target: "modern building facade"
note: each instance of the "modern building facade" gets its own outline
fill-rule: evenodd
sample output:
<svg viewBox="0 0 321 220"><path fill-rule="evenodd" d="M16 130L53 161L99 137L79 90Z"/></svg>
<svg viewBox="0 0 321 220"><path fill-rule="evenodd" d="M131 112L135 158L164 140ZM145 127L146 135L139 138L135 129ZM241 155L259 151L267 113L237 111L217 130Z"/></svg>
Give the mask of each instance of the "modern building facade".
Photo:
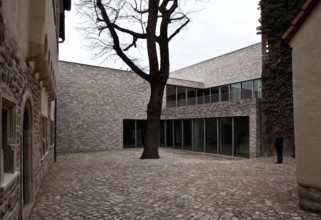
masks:
<svg viewBox="0 0 321 220"><path fill-rule="evenodd" d="M320 145L321 141L320 133L321 125L321 102L319 97L321 96L320 84L321 80L321 66L320 62L321 54L321 30L320 26L321 16L321 5L320 1L308 0L304 5L288 30L282 37L292 47L293 77L294 115L295 129L296 155L297 173L297 181L300 188L299 190L300 206L304 209L321 213L321 149Z"/></svg>
<svg viewBox="0 0 321 220"><path fill-rule="evenodd" d="M160 146L178 149L240 157L250 158L262 155L261 132L261 112L260 108L261 88L261 44L257 44L199 63L171 73L167 84L163 102L159 139ZM117 149L143 146L146 123L146 110L149 97L149 84L132 72L104 68L66 62L59 62L60 75L58 77L58 126L58 152L72 152Z"/></svg>
<svg viewBox="0 0 321 220"><path fill-rule="evenodd" d="M55 124L56 75L58 71L58 42L64 40L64 10L70 10L70 0L54 0L50 1L36 0L0 0L0 64L1 82L0 91L1 119L0 170L0 219L27 219L43 177L54 160L55 132L54 134Z"/></svg>

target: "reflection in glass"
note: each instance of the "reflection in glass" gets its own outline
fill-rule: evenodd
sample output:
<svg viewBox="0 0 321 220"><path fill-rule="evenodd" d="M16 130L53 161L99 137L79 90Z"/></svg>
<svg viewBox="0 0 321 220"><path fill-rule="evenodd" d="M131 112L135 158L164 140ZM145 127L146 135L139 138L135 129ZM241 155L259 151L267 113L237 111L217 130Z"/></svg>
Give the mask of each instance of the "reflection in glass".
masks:
<svg viewBox="0 0 321 220"><path fill-rule="evenodd" d="M254 80L254 92L255 98L262 98L262 83L261 79L256 79L258 80Z"/></svg>
<svg viewBox="0 0 321 220"><path fill-rule="evenodd" d="M220 118L219 121L219 141L220 139L219 153L225 155L232 156L232 118Z"/></svg>
<svg viewBox="0 0 321 220"><path fill-rule="evenodd" d="M135 120L124 120L123 123L123 136L124 148L134 148L135 146Z"/></svg>
<svg viewBox="0 0 321 220"><path fill-rule="evenodd" d="M137 120L137 147L142 147L144 146L146 130L147 122L146 120Z"/></svg>
<svg viewBox="0 0 321 220"><path fill-rule="evenodd" d="M196 103L196 90L193 88L189 88L187 89L188 97L188 105L195 105Z"/></svg>
<svg viewBox="0 0 321 220"><path fill-rule="evenodd" d="M166 88L166 104L167 108L174 107L176 106L176 87L172 85L167 85Z"/></svg>
<svg viewBox="0 0 321 220"><path fill-rule="evenodd" d="M178 149L182 149L182 121L180 120L175 120L174 123L174 148Z"/></svg>
<svg viewBox="0 0 321 220"><path fill-rule="evenodd" d="M186 98L185 95L186 97L185 89L186 91L185 87L182 87L178 86L177 89L177 106L186 106Z"/></svg>
<svg viewBox="0 0 321 220"><path fill-rule="evenodd" d="M169 120L167 121L166 122L166 147L173 147L173 121Z"/></svg>
<svg viewBox="0 0 321 220"><path fill-rule="evenodd" d="M219 102L220 98L219 97L219 87L213 87L215 88L211 88L211 102Z"/></svg>
<svg viewBox="0 0 321 220"><path fill-rule="evenodd" d="M234 155L237 157L242 157L249 158L249 117L238 117L234 118L234 139L235 143L234 144Z"/></svg>
<svg viewBox="0 0 321 220"><path fill-rule="evenodd" d="M206 121L206 152L209 153L217 153L217 119L215 118L207 118Z"/></svg>
<svg viewBox="0 0 321 220"><path fill-rule="evenodd" d="M204 89L204 103L210 103L210 89Z"/></svg>
<svg viewBox="0 0 321 220"><path fill-rule="evenodd" d="M220 100L223 101L228 101L229 99L229 85L225 85L227 86L221 86L220 89L220 93L221 97Z"/></svg>
<svg viewBox="0 0 321 220"><path fill-rule="evenodd" d="M242 99L248 99L252 98L252 93L253 81L251 80L252 81L248 81L242 82Z"/></svg>
<svg viewBox="0 0 321 220"><path fill-rule="evenodd" d="M231 84L231 100L233 101L237 101L241 99L241 83L234 83L236 84Z"/></svg>
<svg viewBox="0 0 321 220"><path fill-rule="evenodd" d="M204 103L203 100L203 89L197 89L197 104L203 104Z"/></svg>
<svg viewBox="0 0 321 220"><path fill-rule="evenodd" d="M190 120L186 119L188 120L183 120L184 137L184 144L183 149L186 150L192 150L192 120Z"/></svg>
<svg viewBox="0 0 321 220"><path fill-rule="evenodd" d="M195 119L194 122L194 151L203 152L204 152L204 120L202 119Z"/></svg>

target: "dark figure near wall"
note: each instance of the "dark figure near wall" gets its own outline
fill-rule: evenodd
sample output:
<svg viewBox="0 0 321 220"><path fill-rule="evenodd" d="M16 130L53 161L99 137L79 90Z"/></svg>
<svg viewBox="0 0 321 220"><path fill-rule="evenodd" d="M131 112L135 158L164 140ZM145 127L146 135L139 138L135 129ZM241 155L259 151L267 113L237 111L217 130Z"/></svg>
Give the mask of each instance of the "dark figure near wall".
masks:
<svg viewBox="0 0 321 220"><path fill-rule="evenodd" d="M284 137L278 132L276 132L276 136L274 145L276 150L277 156L277 162L275 163L279 164L282 164L283 162L283 147Z"/></svg>

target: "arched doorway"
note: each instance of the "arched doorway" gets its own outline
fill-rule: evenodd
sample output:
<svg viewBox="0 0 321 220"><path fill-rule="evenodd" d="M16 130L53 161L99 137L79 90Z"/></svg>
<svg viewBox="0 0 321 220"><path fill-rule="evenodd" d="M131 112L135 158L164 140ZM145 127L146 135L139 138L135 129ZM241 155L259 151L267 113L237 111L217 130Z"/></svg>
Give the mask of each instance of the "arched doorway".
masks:
<svg viewBox="0 0 321 220"><path fill-rule="evenodd" d="M33 189L33 182L34 184L33 177L33 144L32 139L33 123L32 109L30 101L28 100L25 105L23 116L23 126L22 149L22 184L23 184L22 191L23 205L24 209L28 209L28 205L32 203L33 201L33 194L34 196Z"/></svg>

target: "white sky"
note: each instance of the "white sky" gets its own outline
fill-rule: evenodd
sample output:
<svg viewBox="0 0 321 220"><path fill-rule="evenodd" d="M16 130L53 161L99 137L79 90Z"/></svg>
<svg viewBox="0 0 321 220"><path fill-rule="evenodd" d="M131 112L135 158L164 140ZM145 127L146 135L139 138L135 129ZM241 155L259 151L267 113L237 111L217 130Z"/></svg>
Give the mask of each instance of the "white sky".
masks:
<svg viewBox="0 0 321 220"><path fill-rule="evenodd" d="M171 71L177 70L232 51L257 43L261 41L261 35L256 34L256 29L259 25L258 20L261 12L257 9L259 0L209 0L199 12L192 15L192 20L185 29L178 34L170 43ZM74 6L70 12L66 11L65 15L66 25L66 38L65 42L59 45L59 59L72 62L89 64L114 68L120 68L127 69L127 67L118 62L116 63L112 60L107 60L103 64L101 60L94 60L91 51L87 50L85 46L86 41L76 29L79 25L80 17L76 13Z"/></svg>

